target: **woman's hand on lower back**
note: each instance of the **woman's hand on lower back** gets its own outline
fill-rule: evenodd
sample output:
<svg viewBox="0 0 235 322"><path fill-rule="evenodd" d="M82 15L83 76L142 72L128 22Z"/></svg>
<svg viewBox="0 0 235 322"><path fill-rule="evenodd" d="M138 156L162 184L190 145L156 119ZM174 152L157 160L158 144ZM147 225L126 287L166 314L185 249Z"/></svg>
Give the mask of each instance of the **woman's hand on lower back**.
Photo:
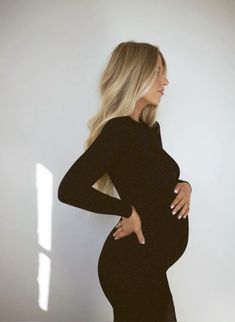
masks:
<svg viewBox="0 0 235 322"><path fill-rule="evenodd" d="M116 228L118 228L114 234L113 235L115 238L115 240L122 238L131 234L134 232L137 236L139 243L144 244L145 242L145 238L143 234L141 226L141 222L140 217L137 212L133 205L132 204L132 208L133 210L131 216L127 218L126 217L122 217L122 221L119 222L116 226Z"/></svg>

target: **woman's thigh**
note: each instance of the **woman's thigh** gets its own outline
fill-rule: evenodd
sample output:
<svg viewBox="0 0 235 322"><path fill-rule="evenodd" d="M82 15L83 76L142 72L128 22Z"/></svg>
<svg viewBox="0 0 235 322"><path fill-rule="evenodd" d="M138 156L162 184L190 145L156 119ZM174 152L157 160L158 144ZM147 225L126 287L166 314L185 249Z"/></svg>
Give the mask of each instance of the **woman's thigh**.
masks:
<svg viewBox="0 0 235 322"><path fill-rule="evenodd" d="M126 266L126 270L120 271L113 269L111 273L101 277L101 283L104 293L109 301L113 308L113 314L114 322L174 322L174 307L170 290L166 273L165 271L154 271L147 268L143 269L143 267L136 269L134 267ZM168 321L169 318L173 320Z"/></svg>

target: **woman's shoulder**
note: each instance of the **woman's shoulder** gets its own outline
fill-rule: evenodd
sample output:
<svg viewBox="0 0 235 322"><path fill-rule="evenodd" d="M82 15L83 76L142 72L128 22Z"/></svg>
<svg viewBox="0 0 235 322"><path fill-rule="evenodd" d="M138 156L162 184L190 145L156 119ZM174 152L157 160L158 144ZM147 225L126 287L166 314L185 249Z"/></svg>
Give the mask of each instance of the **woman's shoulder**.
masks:
<svg viewBox="0 0 235 322"><path fill-rule="evenodd" d="M128 116L117 116L110 119L105 123L104 128L104 129L122 131L127 131L131 132L136 133L136 131L142 133L142 131L150 131L150 132L154 131L158 132L160 129L160 125L158 121L156 120L153 124L152 126L149 126L142 121L139 122L127 115Z"/></svg>
<svg viewBox="0 0 235 322"><path fill-rule="evenodd" d="M121 132L122 133L129 127L128 125L127 118L124 116L118 116L110 119L105 122L101 129L101 133L103 133L112 134Z"/></svg>
<svg viewBox="0 0 235 322"><path fill-rule="evenodd" d="M117 116L115 117L114 117L110 119L105 123L107 124L114 125L118 125L116 126L121 125L127 123L128 116Z"/></svg>
<svg viewBox="0 0 235 322"><path fill-rule="evenodd" d="M104 125L101 131L101 135L105 136L106 137L114 144L117 142L123 142L127 143L132 141L132 140L136 138L136 131L133 127L131 123L126 116L117 116L108 120Z"/></svg>
<svg viewBox="0 0 235 322"><path fill-rule="evenodd" d="M105 123L103 128L110 131L124 131L129 129L130 127L129 117L127 116L117 116L110 119Z"/></svg>

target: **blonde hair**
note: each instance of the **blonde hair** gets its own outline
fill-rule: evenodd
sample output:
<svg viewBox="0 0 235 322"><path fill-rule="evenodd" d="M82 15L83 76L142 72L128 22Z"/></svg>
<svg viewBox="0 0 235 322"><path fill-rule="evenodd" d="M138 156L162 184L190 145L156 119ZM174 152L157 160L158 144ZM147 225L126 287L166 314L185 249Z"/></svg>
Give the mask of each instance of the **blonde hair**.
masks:
<svg viewBox="0 0 235 322"><path fill-rule="evenodd" d="M90 133L84 145L85 150L89 147L99 134L105 123L114 117L125 116L132 114L135 108L137 100L144 96L151 88L156 78L156 63L160 57L162 61L163 73L166 74L167 70L165 59L160 51L159 47L147 43L131 41L121 43L114 49L108 62L100 78L99 86L100 98L99 110L87 123ZM157 105L147 104L141 113L139 119L150 127L155 122L156 110ZM106 172L102 177L97 180L95 187L99 190L113 196L114 188L113 183Z"/></svg>

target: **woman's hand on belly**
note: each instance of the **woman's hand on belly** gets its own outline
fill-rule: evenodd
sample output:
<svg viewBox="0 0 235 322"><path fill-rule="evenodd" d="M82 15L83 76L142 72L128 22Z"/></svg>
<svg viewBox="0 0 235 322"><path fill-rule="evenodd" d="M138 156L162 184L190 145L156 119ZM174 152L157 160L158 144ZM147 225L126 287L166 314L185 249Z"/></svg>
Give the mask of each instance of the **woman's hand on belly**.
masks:
<svg viewBox="0 0 235 322"><path fill-rule="evenodd" d="M177 211L181 209L181 210L178 216L179 220L183 215L183 219L184 217L185 219L188 214L190 209L190 204L191 192L192 190L190 186L187 182L183 182L181 183L177 183L176 188L175 186L174 192L178 194L171 204L170 207L172 210L172 214L175 215Z"/></svg>
<svg viewBox="0 0 235 322"><path fill-rule="evenodd" d="M132 204L132 208L133 210L131 216L127 218L126 217L122 217L122 219L116 226L116 228L118 228L114 234L113 235L115 240L122 238L129 235L133 233L133 232L136 233L139 243L144 244L145 242L145 238L143 234L141 226L141 222L140 217L133 205Z"/></svg>

